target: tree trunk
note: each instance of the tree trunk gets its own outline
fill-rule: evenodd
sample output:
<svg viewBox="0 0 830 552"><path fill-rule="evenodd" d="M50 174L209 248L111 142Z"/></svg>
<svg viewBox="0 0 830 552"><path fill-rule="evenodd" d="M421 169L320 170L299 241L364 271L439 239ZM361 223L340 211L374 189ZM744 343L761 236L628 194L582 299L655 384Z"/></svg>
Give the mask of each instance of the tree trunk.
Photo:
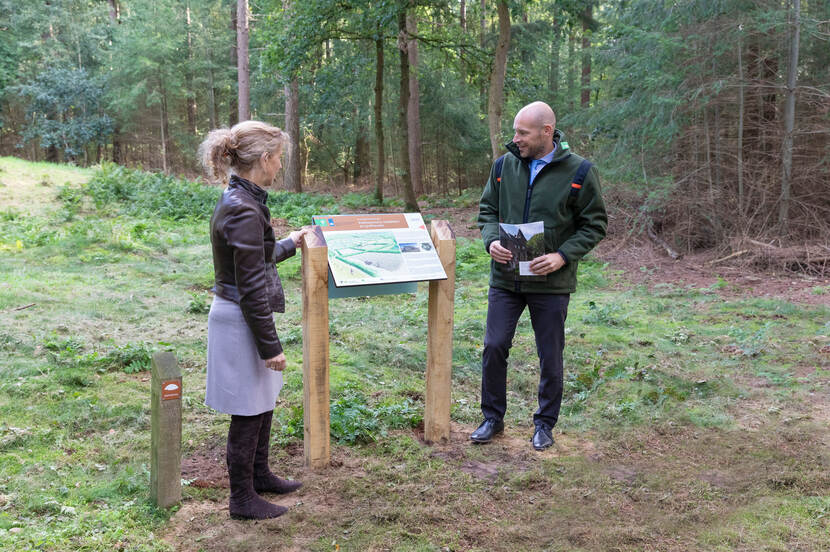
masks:
<svg viewBox="0 0 830 552"><path fill-rule="evenodd" d="M548 81L548 86L550 91L551 101L551 105L557 106L559 98L559 81L560 49L561 27L559 22L559 18L556 18L553 25L553 33L552 37Z"/></svg>
<svg viewBox="0 0 830 552"><path fill-rule="evenodd" d="M162 156L162 168L164 173L168 174L168 137L169 133L168 128L166 106L166 101L163 80L160 87L161 91L161 99L159 104L161 146Z"/></svg>
<svg viewBox="0 0 830 552"><path fill-rule="evenodd" d="M582 27L582 58L581 81L582 88L581 91L581 107L585 108L590 105L591 77L590 32L590 22L592 18L592 5L589 3L586 7Z"/></svg>
<svg viewBox="0 0 830 552"><path fill-rule="evenodd" d="M250 92L248 47L249 39L248 10L248 4L247 0L237 0L237 43L238 59L237 63L238 75L238 95L239 99L238 112L238 117L239 121L250 120Z"/></svg>
<svg viewBox="0 0 830 552"><path fill-rule="evenodd" d="M299 144L300 148L299 152L300 162L300 181L304 183L307 176L307 169L309 153L309 149L304 136L301 136Z"/></svg>
<svg viewBox="0 0 830 552"><path fill-rule="evenodd" d="M188 61L186 72L186 88L187 120L188 130L192 136L197 134L196 111L197 108L193 83L193 51L191 27L191 16L190 1L188 0L185 5L186 25L187 57Z"/></svg>
<svg viewBox="0 0 830 552"><path fill-rule="evenodd" d="M409 58L407 43L406 21L408 9L405 7L398 12L398 41L400 69L399 123L401 128L400 147L401 158L400 163L400 169L403 187L405 205L406 211L420 211L412 184L410 165L408 116L410 92L410 77Z"/></svg>
<svg viewBox="0 0 830 552"><path fill-rule="evenodd" d="M284 187L295 192L301 192L303 187L301 176L299 112L298 104L299 97L298 79L296 75L285 87L285 129L290 137L287 146L284 174Z"/></svg>
<svg viewBox="0 0 830 552"><path fill-rule="evenodd" d="M231 5L231 19L230 28L233 32L233 42L230 48L230 61L231 65L238 74L239 68L239 61L237 41L238 42L237 5ZM239 122L239 109L238 94L231 93L228 117L228 126L231 127Z"/></svg>
<svg viewBox="0 0 830 552"><path fill-rule="evenodd" d="M790 202L792 173L793 139L799 47L800 31L800 0L792 0L792 5L789 58L787 77L786 97L784 118L785 122L785 131L782 152L782 174L779 219L780 232L782 237L786 237L789 231L789 206Z"/></svg>
<svg viewBox="0 0 830 552"><path fill-rule="evenodd" d="M774 124L777 117L777 96L776 91L778 83L778 58L764 55L759 59L760 91L760 108L761 124L760 128L761 140L761 151L768 160L774 155L775 146L771 136L778 133L773 130L777 125Z"/></svg>
<svg viewBox="0 0 830 552"><path fill-rule="evenodd" d="M409 143L409 152L412 186L416 197L424 193L422 171L422 145L420 115L420 98L418 74L418 38L413 38L417 33L417 16L413 13L409 13L406 20L407 30L407 47L409 62L409 93L410 91L407 116Z"/></svg>
<svg viewBox="0 0 830 552"><path fill-rule="evenodd" d="M481 51L485 51L486 41L486 0L480 0L480 21L479 19L480 26L479 43ZM482 78L482 83L480 89L480 106L483 111L486 107L486 91L484 83Z"/></svg>
<svg viewBox="0 0 830 552"><path fill-rule="evenodd" d="M119 122L114 120L112 139L112 162L118 164L122 163L122 147ZM119 23L120 12L120 8L117 0L108 0L110 22L114 25ZM110 61L113 59L110 55Z"/></svg>
<svg viewBox="0 0 830 552"><path fill-rule="evenodd" d="M367 135L367 130L360 116L357 107L354 111L355 119L360 121L357 128L355 144L355 159L353 169L353 176L355 183L369 170L369 158L370 154L369 147L369 141Z"/></svg>
<svg viewBox="0 0 830 552"><path fill-rule="evenodd" d="M378 28L378 37L375 41L376 51L376 75L374 91L375 93L374 112L375 120L374 122L377 153L375 199L378 204L382 204L383 200L383 187L385 168L384 136L382 112L383 102L383 82L384 58L383 39L380 34L380 29Z"/></svg>
<svg viewBox="0 0 830 552"><path fill-rule="evenodd" d="M502 148L500 141L504 83L506 71L507 57L510 44L510 38L511 28L509 8L506 0L498 0L499 37L495 52L495 57L491 74L488 99L488 127L490 136L492 160L497 158Z"/></svg>
<svg viewBox="0 0 830 552"><path fill-rule="evenodd" d="M462 33L466 35L467 29L467 21L466 0L460 0L459 7L459 23ZM461 80L463 83L467 83L467 70L465 64L466 51L463 47L459 47L458 51L459 55L459 68Z"/></svg>
<svg viewBox="0 0 830 552"><path fill-rule="evenodd" d="M742 30L739 28L738 55L739 100L739 112L737 144L737 174L738 196L738 212L739 216L743 215L744 196L743 175L744 170L743 163L743 146L745 105L743 60L742 49Z"/></svg>
<svg viewBox="0 0 830 552"><path fill-rule="evenodd" d="M217 128L216 92L214 80L212 50L207 50L207 59L208 63L207 67L208 79L208 100L209 122L210 128L211 130Z"/></svg>
<svg viewBox="0 0 830 552"><path fill-rule="evenodd" d="M576 78L575 49L576 39L573 30L569 33L568 48L567 86L568 100L568 105L569 111L574 111L574 102L576 90Z"/></svg>
<svg viewBox="0 0 830 552"><path fill-rule="evenodd" d="M109 15L111 23L115 24L119 23L120 11L118 0L108 0L109 10Z"/></svg>

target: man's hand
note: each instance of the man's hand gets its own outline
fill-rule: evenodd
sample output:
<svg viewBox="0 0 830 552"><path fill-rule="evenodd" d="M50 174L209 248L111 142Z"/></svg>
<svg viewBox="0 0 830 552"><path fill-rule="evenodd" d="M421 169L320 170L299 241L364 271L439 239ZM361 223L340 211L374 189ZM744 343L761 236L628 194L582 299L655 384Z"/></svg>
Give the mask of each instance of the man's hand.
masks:
<svg viewBox="0 0 830 552"><path fill-rule="evenodd" d="M498 263L505 264L512 259L512 253L507 249L502 246L498 240L494 241L490 244L489 251L490 256Z"/></svg>
<svg viewBox="0 0 830 552"><path fill-rule="evenodd" d="M531 261L529 267L532 272L539 275L545 275L557 271L565 265L565 261L561 255L557 252L544 255L536 258Z"/></svg>
<svg viewBox="0 0 830 552"><path fill-rule="evenodd" d="M286 365L286 358L284 354L285 353L281 353L275 357L265 360L266 367L271 370L281 372L285 369Z"/></svg>

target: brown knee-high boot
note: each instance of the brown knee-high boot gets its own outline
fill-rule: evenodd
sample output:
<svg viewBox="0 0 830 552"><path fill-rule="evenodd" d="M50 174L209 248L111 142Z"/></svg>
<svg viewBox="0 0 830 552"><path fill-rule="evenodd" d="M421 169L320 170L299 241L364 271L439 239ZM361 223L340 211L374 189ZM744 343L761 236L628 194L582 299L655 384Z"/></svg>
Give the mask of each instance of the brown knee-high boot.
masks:
<svg viewBox="0 0 830 552"><path fill-rule="evenodd" d="M284 507L273 504L260 497L256 492L253 485L254 459L258 444L260 431L263 419L261 414L254 416L246 416L232 415L228 436L227 451L227 461L230 484L230 491L229 509L231 517L237 519L264 519L273 518L281 515L288 510Z"/></svg>
<svg viewBox="0 0 830 552"><path fill-rule="evenodd" d="M270 443L270 433L272 421L273 411L268 411L262 414L262 423L259 432L258 444L254 461L254 489L258 492L268 492L280 494L286 494L296 490L303 485L301 482L294 480L286 480L279 477L271 472L268 463Z"/></svg>

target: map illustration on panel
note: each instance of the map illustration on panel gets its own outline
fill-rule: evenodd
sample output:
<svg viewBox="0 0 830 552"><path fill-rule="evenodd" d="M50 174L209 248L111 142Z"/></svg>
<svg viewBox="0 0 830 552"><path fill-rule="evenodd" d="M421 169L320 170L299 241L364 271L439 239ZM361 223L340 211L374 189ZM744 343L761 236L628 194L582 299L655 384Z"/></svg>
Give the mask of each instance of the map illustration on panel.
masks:
<svg viewBox="0 0 830 552"><path fill-rule="evenodd" d="M443 279L447 277L420 213L375 214L345 215L313 215L313 222L324 234L328 251L328 262L335 287L399 283Z"/></svg>
<svg viewBox="0 0 830 552"><path fill-rule="evenodd" d="M358 233L331 234L326 236L328 246L330 250L329 261L330 267L336 280L353 280L366 278L392 280L405 276L397 273L406 269L404 264L402 252L392 232L368 232Z"/></svg>

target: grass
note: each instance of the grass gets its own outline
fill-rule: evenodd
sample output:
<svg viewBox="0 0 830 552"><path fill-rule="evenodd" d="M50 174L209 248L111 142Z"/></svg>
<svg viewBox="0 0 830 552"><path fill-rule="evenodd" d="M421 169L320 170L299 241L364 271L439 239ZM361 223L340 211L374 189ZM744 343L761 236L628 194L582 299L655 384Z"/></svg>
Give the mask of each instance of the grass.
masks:
<svg viewBox="0 0 830 552"><path fill-rule="evenodd" d="M580 264L580 290L572 296L567 324L565 396L554 448L540 455L528 447L539 370L529 319L521 319L510 357L506 435L487 446L470 446L466 435L479 422L480 350L485 318L488 261L478 241L458 240L453 366L452 439L448 445L426 446L422 441L427 289L422 283L414 295L343 299L330 302L333 467L318 473L302 468L302 349L299 257L279 266L287 292L287 313L274 317L289 361L276 413L271 464L282 473L306 482L299 494L272 498L292 509L283 519L256 524L228 520L226 488L194 484L211 470L221 475L227 418L203 406L206 320L212 272L206 222L218 190L174 179L106 166L97 171L1 158L0 181L16 194L0 201L0 549L13 550L511 550L826 550L830 514L828 361L829 309L747 297L725 300L717 294L726 284L699 289L668 283L649 288L628 285L623 275L595 259ZM149 356L156 350L174 350L184 373L184 458L200 470L186 473L183 503L169 510L158 510L149 502ZM317 210L332 212L373 207L369 196L350 194L340 203L331 196L272 194L272 213L296 226ZM474 196L432 200L435 208L475 206Z"/></svg>

